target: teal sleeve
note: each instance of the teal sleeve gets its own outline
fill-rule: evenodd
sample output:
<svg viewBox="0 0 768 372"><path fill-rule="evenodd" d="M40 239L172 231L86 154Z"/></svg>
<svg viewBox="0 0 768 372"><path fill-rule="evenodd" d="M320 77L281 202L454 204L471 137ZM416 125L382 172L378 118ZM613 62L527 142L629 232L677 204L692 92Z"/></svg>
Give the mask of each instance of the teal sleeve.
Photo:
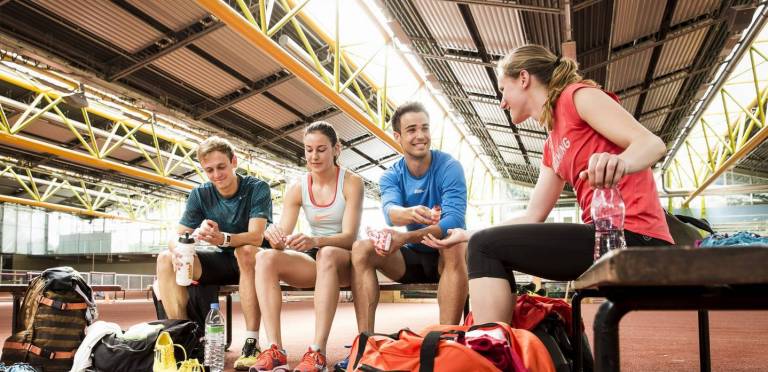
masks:
<svg viewBox="0 0 768 372"><path fill-rule="evenodd" d="M272 209L271 190L266 182L261 181L257 183L251 195L251 208L249 214L249 218L262 218L266 219L268 223L272 223Z"/></svg>
<svg viewBox="0 0 768 372"><path fill-rule="evenodd" d="M185 210L179 223L184 226L194 229L200 226L204 219L204 216L200 198L199 189L193 189L190 193L188 197Z"/></svg>

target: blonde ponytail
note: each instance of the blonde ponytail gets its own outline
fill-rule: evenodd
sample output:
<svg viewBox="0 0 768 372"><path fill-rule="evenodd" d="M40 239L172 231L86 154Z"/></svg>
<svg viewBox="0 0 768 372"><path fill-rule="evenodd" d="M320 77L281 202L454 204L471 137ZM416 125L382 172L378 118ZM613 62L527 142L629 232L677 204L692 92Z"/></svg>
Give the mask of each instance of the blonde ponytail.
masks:
<svg viewBox="0 0 768 372"><path fill-rule="evenodd" d="M552 130L554 117L553 117L555 105L562 91L571 84L580 82L599 87L594 81L584 79L578 72L578 63L572 59L557 56L543 46L531 44L518 47L511 51L498 63L497 72L499 76L507 76L517 79L522 70L526 70L529 74L534 76L547 87L547 97L540 120L547 130Z"/></svg>

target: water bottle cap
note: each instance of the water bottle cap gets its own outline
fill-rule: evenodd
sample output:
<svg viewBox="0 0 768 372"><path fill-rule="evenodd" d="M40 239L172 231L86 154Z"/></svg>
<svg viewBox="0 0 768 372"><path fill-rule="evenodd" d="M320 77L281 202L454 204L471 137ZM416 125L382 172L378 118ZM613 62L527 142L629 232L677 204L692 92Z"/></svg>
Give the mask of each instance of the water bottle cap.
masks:
<svg viewBox="0 0 768 372"><path fill-rule="evenodd" d="M211 303L210 305L210 309L214 309L218 310L219 308L219 304L217 303Z"/></svg>
<svg viewBox="0 0 768 372"><path fill-rule="evenodd" d="M182 235L179 236L178 242L182 244L194 244L195 242L194 238L191 237L189 232L187 232Z"/></svg>

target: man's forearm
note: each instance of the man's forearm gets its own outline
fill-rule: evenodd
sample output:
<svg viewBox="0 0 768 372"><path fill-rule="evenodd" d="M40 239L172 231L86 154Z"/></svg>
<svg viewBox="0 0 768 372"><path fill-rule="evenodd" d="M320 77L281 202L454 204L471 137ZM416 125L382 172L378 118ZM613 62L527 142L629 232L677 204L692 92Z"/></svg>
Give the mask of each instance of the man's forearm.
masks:
<svg viewBox="0 0 768 372"><path fill-rule="evenodd" d="M264 238L264 232L252 231L236 234L232 234L231 237L230 247L239 247L245 245L252 245L257 247L261 246Z"/></svg>
<svg viewBox="0 0 768 372"><path fill-rule="evenodd" d="M432 225L418 230L410 231L405 233L407 243L421 243L425 236L431 234L438 239L442 238L442 228L438 225Z"/></svg>
<svg viewBox="0 0 768 372"><path fill-rule="evenodd" d="M412 223L411 219L407 217L406 212L404 214L405 208L396 206L389 208L388 212L390 220L393 226L404 226Z"/></svg>

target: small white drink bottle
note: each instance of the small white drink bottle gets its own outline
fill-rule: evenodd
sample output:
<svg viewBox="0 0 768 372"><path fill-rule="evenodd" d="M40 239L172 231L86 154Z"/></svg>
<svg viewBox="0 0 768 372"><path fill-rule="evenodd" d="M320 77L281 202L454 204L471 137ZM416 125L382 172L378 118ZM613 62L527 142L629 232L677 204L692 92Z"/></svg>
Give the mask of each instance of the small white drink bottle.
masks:
<svg viewBox="0 0 768 372"><path fill-rule="evenodd" d="M189 286L193 281L193 270L195 247L195 241L188 232L180 236L176 245L175 250L177 254L179 266L177 267L176 274L176 283L181 286Z"/></svg>

